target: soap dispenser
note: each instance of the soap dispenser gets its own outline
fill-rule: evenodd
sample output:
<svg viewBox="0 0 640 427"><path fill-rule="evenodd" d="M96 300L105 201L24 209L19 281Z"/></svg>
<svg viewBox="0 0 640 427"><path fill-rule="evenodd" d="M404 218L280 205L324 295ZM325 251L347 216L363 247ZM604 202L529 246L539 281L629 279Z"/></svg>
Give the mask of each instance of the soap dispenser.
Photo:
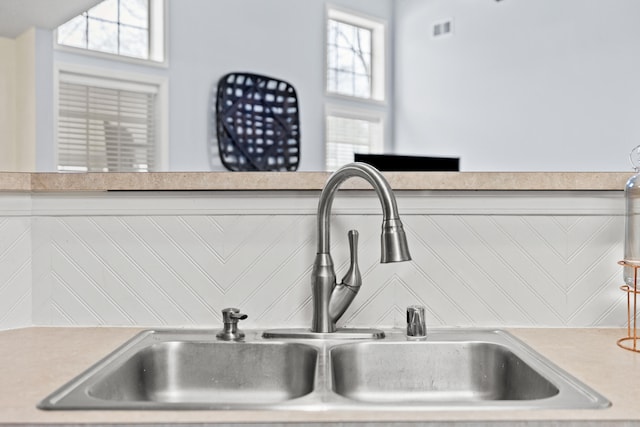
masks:
<svg viewBox="0 0 640 427"><path fill-rule="evenodd" d="M632 150L629 157L636 173L627 182L625 188L625 227L624 260L628 263L634 265L640 265L640 144ZM634 267L625 266L623 272L625 284L634 287ZM640 282L638 286L640 289Z"/></svg>

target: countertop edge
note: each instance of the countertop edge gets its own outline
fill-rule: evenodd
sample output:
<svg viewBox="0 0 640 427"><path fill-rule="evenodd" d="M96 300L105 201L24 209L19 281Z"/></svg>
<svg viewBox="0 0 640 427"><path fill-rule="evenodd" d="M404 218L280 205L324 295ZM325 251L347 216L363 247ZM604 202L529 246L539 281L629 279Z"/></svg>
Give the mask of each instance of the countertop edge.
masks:
<svg viewBox="0 0 640 427"><path fill-rule="evenodd" d="M0 191L11 192L116 191L286 191L322 190L330 172L161 172L139 173L58 173L0 172ZM634 173L620 172L383 172L393 190L420 191L426 190L463 191L615 191L624 189L626 182ZM368 184L362 180L350 180L341 188L350 189L369 189Z"/></svg>

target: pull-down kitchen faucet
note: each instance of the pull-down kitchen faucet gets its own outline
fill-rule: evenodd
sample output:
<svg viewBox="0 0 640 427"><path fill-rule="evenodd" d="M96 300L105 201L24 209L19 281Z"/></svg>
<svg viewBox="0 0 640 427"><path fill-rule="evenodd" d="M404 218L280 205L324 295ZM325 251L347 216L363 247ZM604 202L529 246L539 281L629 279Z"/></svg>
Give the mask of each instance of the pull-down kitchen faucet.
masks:
<svg viewBox="0 0 640 427"><path fill-rule="evenodd" d="M358 233L355 229L348 232L350 248L350 267L341 283L337 284L333 261L330 252L330 216L332 204L338 189L343 182L352 177L361 177L372 185L382 205L383 217L381 241L381 263L407 261L411 259L403 226L399 218L395 197L389 184L377 169L365 163L352 163L344 166L332 174L325 186L320 197L317 216L317 229L318 237L317 253L313 268L311 280L313 307L313 318L311 331L318 333L336 332L336 323L350 305L360 288L362 281L358 267L357 254L357 243Z"/></svg>

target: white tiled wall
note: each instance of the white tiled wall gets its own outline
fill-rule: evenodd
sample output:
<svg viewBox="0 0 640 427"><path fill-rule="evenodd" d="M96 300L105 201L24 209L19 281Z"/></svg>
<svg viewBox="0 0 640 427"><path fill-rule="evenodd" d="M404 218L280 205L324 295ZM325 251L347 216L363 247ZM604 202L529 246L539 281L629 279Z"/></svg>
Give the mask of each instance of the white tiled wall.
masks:
<svg viewBox="0 0 640 427"><path fill-rule="evenodd" d="M31 231L29 217L0 217L0 328L4 329L24 326L31 324L31 301L32 297L31 282Z"/></svg>
<svg viewBox="0 0 640 427"><path fill-rule="evenodd" d="M32 248L31 235L31 200L29 195L17 193L0 194L0 329L16 328L32 324L32 292L31 281L32 276L31 252Z"/></svg>
<svg viewBox="0 0 640 427"><path fill-rule="evenodd" d="M28 325L85 325L220 326L220 309L234 305L249 315L244 327L308 326L311 318L309 277L315 251L315 212L318 193L204 193L33 194L29 216L0 216L0 329ZM347 326L403 326L405 306L418 303L428 307L427 324L453 326L622 326L626 321L625 295L619 290L621 271L615 262L622 257L622 192L516 193L460 193L408 192L397 195L400 212L407 231L413 262L379 265L379 236L381 217L375 196L370 192L350 192L336 200L332 225L332 252L340 276L347 268L346 230L357 227L361 233L359 256L364 285L340 323Z"/></svg>

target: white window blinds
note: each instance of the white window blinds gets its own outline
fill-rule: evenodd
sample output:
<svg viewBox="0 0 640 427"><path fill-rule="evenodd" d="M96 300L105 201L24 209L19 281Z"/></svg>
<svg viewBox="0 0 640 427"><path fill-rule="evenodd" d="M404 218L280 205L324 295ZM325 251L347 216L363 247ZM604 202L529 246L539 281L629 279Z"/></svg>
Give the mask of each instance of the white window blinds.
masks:
<svg viewBox="0 0 640 427"><path fill-rule="evenodd" d="M60 73L57 133L58 171L103 172L113 171L120 172L142 172L153 171L157 166L156 143L156 122L157 86L67 73Z"/></svg>
<svg viewBox="0 0 640 427"><path fill-rule="evenodd" d="M383 132L382 119L379 117L351 117L347 115L342 115L334 113L329 113L326 119L326 164L327 170L332 171L336 170L346 164L354 161L354 152L365 154L379 152L383 144Z"/></svg>

